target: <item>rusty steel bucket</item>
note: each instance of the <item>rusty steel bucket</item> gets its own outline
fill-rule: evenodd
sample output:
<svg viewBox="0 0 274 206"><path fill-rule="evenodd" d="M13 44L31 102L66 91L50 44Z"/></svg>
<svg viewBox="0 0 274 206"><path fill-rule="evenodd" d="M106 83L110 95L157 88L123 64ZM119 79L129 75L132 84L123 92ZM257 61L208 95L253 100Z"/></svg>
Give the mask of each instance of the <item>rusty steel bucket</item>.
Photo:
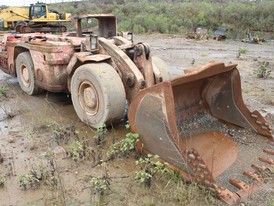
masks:
<svg viewBox="0 0 274 206"><path fill-rule="evenodd" d="M169 163L171 167L179 171L186 180L198 182L209 186L220 193L219 188L215 184L215 179L229 167L237 159L238 151L236 143L229 137L218 130L218 122L215 127L210 124L216 120L223 123L245 128L251 128L256 132L269 138L273 138L271 129L259 112L250 112L243 102L241 90L240 76L235 64L226 66L222 63L210 63L206 65L188 70L186 70L186 74L170 81L163 82L141 91L132 101L129 108L128 117L132 130L140 135L140 142L138 148L144 153L158 154L162 160ZM201 119L206 121L201 123ZM236 202L228 200L231 203Z"/></svg>

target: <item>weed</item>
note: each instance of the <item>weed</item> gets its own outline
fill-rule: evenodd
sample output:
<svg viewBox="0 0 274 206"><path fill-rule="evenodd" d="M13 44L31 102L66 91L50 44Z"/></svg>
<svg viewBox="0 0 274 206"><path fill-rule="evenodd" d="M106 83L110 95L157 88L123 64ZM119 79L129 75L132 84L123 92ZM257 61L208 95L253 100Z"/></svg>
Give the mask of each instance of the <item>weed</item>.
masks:
<svg viewBox="0 0 274 206"><path fill-rule="evenodd" d="M101 144L105 139L107 135L107 129L105 123L104 125L97 127L96 132L93 138L95 142L96 145L101 145Z"/></svg>
<svg viewBox="0 0 274 206"><path fill-rule="evenodd" d="M36 188L40 187L42 185L53 187L54 187L58 186L61 181L57 170L52 159L49 156L46 163L41 163L38 165L31 165L31 169L29 173L25 174L21 174L18 179L20 187L23 187L23 189Z"/></svg>
<svg viewBox="0 0 274 206"><path fill-rule="evenodd" d="M0 97L3 96L3 97L7 97L8 88L6 84L5 86L0 87Z"/></svg>
<svg viewBox="0 0 274 206"><path fill-rule="evenodd" d="M67 150L67 151L72 159L75 161L80 160L83 156L83 144L79 141L75 140L73 141L68 145Z"/></svg>
<svg viewBox="0 0 274 206"><path fill-rule="evenodd" d="M248 52L247 48L239 48L238 51L237 58L238 58L242 57L240 56L247 53Z"/></svg>
<svg viewBox="0 0 274 206"><path fill-rule="evenodd" d="M55 186L58 185L58 178L55 173L56 173L56 169L55 167L52 159L48 159L48 164L40 164L35 168L33 167L30 173L45 185L51 186Z"/></svg>
<svg viewBox="0 0 274 206"><path fill-rule="evenodd" d="M77 140L73 140L66 148L68 155L69 156L75 161L79 161L84 159L88 159L92 156L93 158L95 154L95 152L92 147L88 146L87 141L85 141L85 140L81 142Z"/></svg>
<svg viewBox="0 0 274 206"><path fill-rule="evenodd" d="M112 144L108 150L107 155L107 156L109 159L113 159L118 156L119 152L120 152L119 143L114 143L116 144Z"/></svg>
<svg viewBox="0 0 274 206"><path fill-rule="evenodd" d="M152 176L149 172L145 171L137 171L135 174L135 178L134 176L135 180L141 181L140 182L145 184L146 186L150 187L151 183L151 180Z"/></svg>
<svg viewBox="0 0 274 206"><path fill-rule="evenodd" d="M120 151L125 155L127 155L129 152L134 150L135 148L136 141L138 140L139 136L139 134L128 132L125 136L125 138L120 141Z"/></svg>
<svg viewBox="0 0 274 206"><path fill-rule="evenodd" d="M106 192L105 191L109 189L110 181L109 177L107 176L109 175L105 175L102 177L98 177L96 176L91 178L91 181L90 181L93 187L98 194L102 195Z"/></svg>
<svg viewBox="0 0 274 206"><path fill-rule="evenodd" d="M139 158L140 159L136 161L136 165L141 165L141 170L136 172L135 175L134 179L142 183L144 183L145 186L150 187L151 185L152 178L157 174L163 175L163 174L169 172L167 173L172 174L169 169L165 167L165 165L158 160L156 160L160 157L158 155L154 155L148 154L147 157L143 157Z"/></svg>
<svg viewBox="0 0 274 206"><path fill-rule="evenodd" d="M47 125L48 128L52 128L53 130L53 137L57 144L59 145L63 144L67 144L70 140L71 139L79 139L77 134L76 129L74 125L68 125L66 126L60 125L56 123L51 123Z"/></svg>
<svg viewBox="0 0 274 206"><path fill-rule="evenodd" d="M0 187L3 187L5 184L7 180L5 179L7 178L1 177L0 178Z"/></svg>
<svg viewBox="0 0 274 206"><path fill-rule="evenodd" d="M271 71L272 70L268 69L269 65L269 62L265 61L261 62L260 63L260 64L258 68L254 70L254 72L253 73L257 76L255 77L262 78L266 78L270 75Z"/></svg>
<svg viewBox="0 0 274 206"><path fill-rule="evenodd" d="M19 181L19 183L20 187L24 187L22 188L26 190L28 188L34 187L38 187L40 184L39 178L38 180L34 175L30 174L21 174L18 179Z"/></svg>
<svg viewBox="0 0 274 206"><path fill-rule="evenodd" d="M107 153L107 155L109 159L113 159L119 155L120 154L125 155L123 156L128 156L131 151L135 150L135 147L137 140L138 142L139 134L130 132L128 132L123 139L118 142L111 145ZM130 126L128 122L125 126L128 129L130 129Z"/></svg>

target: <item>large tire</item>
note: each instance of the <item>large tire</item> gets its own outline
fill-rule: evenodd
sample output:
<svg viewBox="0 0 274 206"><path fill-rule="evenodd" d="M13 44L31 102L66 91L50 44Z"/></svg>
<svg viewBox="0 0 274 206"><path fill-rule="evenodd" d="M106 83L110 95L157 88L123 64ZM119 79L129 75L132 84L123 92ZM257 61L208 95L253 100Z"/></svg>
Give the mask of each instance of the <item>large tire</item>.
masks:
<svg viewBox="0 0 274 206"><path fill-rule="evenodd" d="M123 116L125 110L126 102L126 97L124 87L119 75L114 68L112 68L109 64L103 63L94 63L90 64L86 64L79 67L75 72L72 77L71 86L71 94L73 105L78 116L81 120L83 122L94 128L98 128L104 124L109 125L120 120Z"/></svg>
<svg viewBox="0 0 274 206"><path fill-rule="evenodd" d="M34 95L40 93L42 90L38 87L35 85L35 81L34 66L32 59L29 52L23 52L19 54L16 59L16 70L18 81L20 86L23 91L30 95Z"/></svg>
<svg viewBox="0 0 274 206"><path fill-rule="evenodd" d="M170 80L170 76L169 69L166 63L160 58L156 56L152 56L152 62L159 70L162 76L164 82L165 81Z"/></svg>

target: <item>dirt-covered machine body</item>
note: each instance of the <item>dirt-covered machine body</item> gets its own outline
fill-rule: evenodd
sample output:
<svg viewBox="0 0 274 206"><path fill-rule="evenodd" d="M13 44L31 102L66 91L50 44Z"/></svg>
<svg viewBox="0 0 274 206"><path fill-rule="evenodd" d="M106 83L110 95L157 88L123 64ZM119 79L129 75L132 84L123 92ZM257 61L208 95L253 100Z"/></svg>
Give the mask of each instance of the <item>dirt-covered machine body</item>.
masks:
<svg viewBox="0 0 274 206"><path fill-rule="evenodd" d="M87 124L95 128L103 124L111 124L120 120L125 113L127 105L129 105L128 117L133 131L141 135L138 147L140 151L159 155L162 160L169 163L170 167L180 172L185 179L191 181L196 181L207 186L217 193L219 197L228 203L234 203L247 196L253 191L262 180L260 176L250 172L246 174L255 180L250 186L239 180L233 179L229 181L240 190L233 192L217 184L215 180L237 160L238 150L237 143L232 140L217 127L213 128L206 121L203 125L199 123L202 119L210 117L227 124L244 128L250 128L273 141L273 135L270 127L258 111L250 112L243 102L241 91L240 76L235 64L226 66L222 63L214 63L191 69L185 70L185 74L169 81L169 71L166 64L160 59L151 55L149 44L143 43L134 43L132 33L116 33L116 17L110 14L76 16L76 32L56 35L36 33L28 34L8 34L3 37L0 46L0 66L3 71L17 77L22 90L32 96L44 90L55 92L70 92L75 110L80 119ZM83 31L82 22L86 19L93 24L95 19L98 24L94 30Z"/></svg>
<svg viewBox="0 0 274 206"><path fill-rule="evenodd" d="M28 94L33 95L45 90L53 92L71 92L73 102L76 111L81 120L95 128L104 123L108 124L119 121L125 113L126 102L130 102L140 90L159 82L168 79L169 74L166 65L158 58L151 58L149 45L142 43L134 43L132 33L121 33L118 35L116 29L116 19L114 15L110 14L96 14L94 15L83 15L75 18L76 24L76 32L65 33L61 35L56 35L40 33L20 34L5 34L2 38L0 46L0 66L3 71L13 76L17 76L21 88ZM85 32L81 22L87 19L97 23L94 27L94 31L88 30Z"/></svg>

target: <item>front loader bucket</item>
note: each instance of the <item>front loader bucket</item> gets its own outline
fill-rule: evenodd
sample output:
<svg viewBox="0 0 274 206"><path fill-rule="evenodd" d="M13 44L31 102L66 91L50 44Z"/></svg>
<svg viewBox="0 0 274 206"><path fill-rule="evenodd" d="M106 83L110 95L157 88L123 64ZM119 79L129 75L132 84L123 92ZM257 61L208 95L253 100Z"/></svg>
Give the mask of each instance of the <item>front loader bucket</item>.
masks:
<svg viewBox="0 0 274 206"><path fill-rule="evenodd" d="M217 177L233 164L237 158L238 152L238 148L236 143L222 132L219 123L210 124L215 120L232 125L245 128L251 128L256 132L272 139L273 137L269 126L258 111L250 112L244 104L241 93L240 75L235 65L226 66L222 63L211 63L204 66L193 69L190 73L172 80L160 83L149 88L142 90L133 100L130 105L128 115L129 121L133 131L139 134L142 145L138 148L143 152L159 155L162 160L169 163L171 167L181 172L182 176L187 180L194 181L207 185L213 190L217 192L219 197L228 203L233 203L237 201L241 198L239 194L236 195L225 188L216 185L215 181ZM233 184L240 188L239 184L236 180L232 180ZM252 177L258 177L252 173ZM250 190L244 192L250 193Z"/></svg>

